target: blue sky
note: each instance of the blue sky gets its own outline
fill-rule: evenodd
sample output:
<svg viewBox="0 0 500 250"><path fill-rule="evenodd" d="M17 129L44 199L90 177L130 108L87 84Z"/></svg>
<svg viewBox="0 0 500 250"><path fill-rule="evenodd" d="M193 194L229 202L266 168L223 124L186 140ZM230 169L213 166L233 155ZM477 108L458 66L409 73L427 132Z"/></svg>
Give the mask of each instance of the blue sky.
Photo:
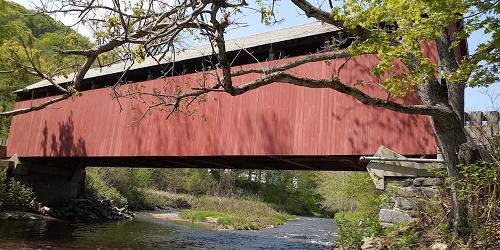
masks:
<svg viewBox="0 0 500 250"><path fill-rule="evenodd" d="M232 30L227 34L227 38L231 39L234 38L271 31L297 25L313 22L316 20L309 19L304 15L288 0L280 1L276 8L276 12L279 18L284 20L280 23L272 26L267 26L261 23L260 19L260 15L252 11L244 11L241 22L245 22L247 26ZM497 110L500 108L500 83L496 83L487 88L467 88L465 95L465 110L467 111L482 110L480 111ZM478 44L487 40L490 37L481 32L475 32L468 40L469 52L472 53L476 50ZM29 8L31 0L13 0ZM70 22L72 18L69 16L58 18L65 23ZM77 29L81 33L87 33L89 32L81 27ZM247 1L251 2L255 1Z"/></svg>

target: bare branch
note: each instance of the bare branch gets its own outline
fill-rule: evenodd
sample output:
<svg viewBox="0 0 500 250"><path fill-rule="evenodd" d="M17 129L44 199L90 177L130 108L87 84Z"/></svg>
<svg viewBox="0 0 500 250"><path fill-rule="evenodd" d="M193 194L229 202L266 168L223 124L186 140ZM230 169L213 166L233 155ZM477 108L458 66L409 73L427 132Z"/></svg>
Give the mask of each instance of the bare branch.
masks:
<svg viewBox="0 0 500 250"><path fill-rule="evenodd" d="M27 45L22 37L19 37L19 41L20 40L23 47L23 49L31 65L30 69L31 68L35 74L33 75L35 75L50 82L55 88L64 93L65 93L69 92L67 90L56 83L54 82L53 78L44 74L38 67L34 61L34 59L29 50L28 45ZM27 71L25 65L20 65L18 61L13 61L14 63L19 65L28 72L30 72L28 69Z"/></svg>
<svg viewBox="0 0 500 250"><path fill-rule="evenodd" d="M43 109L48 106L55 103L62 101L69 98L72 95L66 94L61 96L42 103L34 106L32 106L25 108L17 109L9 111L4 112L0 112L0 117L9 116L13 116L28 113L34 111Z"/></svg>
<svg viewBox="0 0 500 250"><path fill-rule="evenodd" d="M244 69L232 72L231 75L234 76L239 76L252 73L260 73L267 74L282 71L296 67L307 63L314 62L344 58L349 57L349 54L347 50L336 51L338 52L329 53L315 54L306 56L288 63L281 65L269 68L260 68Z"/></svg>
<svg viewBox="0 0 500 250"><path fill-rule="evenodd" d="M333 15L331 13L324 10L313 5L307 0L292 0L293 3L298 7L305 13L307 17L312 17L325 23L331 24L353 35L355 35L361 38L364 38L368 36L369 31L364 29L358 25L355 29L351 29L346 26L343 21L339 21L334 19Z"/></svg>
<svg viewBox="0 0 500 250"><path fill-rule="evenodd" d="M309 78L299 77L283 72L277 72L262 77L249 83L236 87L235 90L234 95L239 95L244 93L272 83L280 82L281 83L289 83L298 86L313 88L329 88L356 98L359 101L364 104L378 107L382 107L390 110L412 114L431 115L447 112L447 109L435 106L423 105L405 105L392 101L371 96L356 88L343 83L337 78L329 80L327 79L320 79L320 80Z"/></svg>

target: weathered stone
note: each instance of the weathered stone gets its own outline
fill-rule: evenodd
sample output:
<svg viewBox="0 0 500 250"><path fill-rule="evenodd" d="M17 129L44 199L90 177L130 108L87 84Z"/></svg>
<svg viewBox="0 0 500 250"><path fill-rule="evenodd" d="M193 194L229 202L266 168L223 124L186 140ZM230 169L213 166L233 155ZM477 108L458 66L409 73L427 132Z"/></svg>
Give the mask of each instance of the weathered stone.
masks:
<svg viewBox="0 0 500 250"><path fill-rule="evenodd" d="M396 224L384 222L380 222L380 226L383 228L387 228L395 225Z"/></svg>
<svg viewBox="0 0 500 250"><path fill-rule="evenodd" d="M395 192L395 195L399 197L409 198L424 197L433 197L437 195L439 191L435 188L431 187L416 187L412 186L410 187L397 188Z"/></svg>
<svg viewBox="0 0 500 250"><path fill-rule="evenodd" d="M391 209L381 209L379 213L379 220L382 222L398 224L403 223L408 223L414 220L408 213L402 211Z"/></svg>
<svg viewBox="0 0 500 250"><path fill-rule="evenodd" d="M53 206L65 201L76 198L80 195L84 183L85 169L75 166L58 166L38 165L32 164L25 160L22 164L18 164L13 171L13 175L14 179L19 181L32 189L37 197L37 200L46 205Z"/></svg>
<svg viewBox="0 0 500 250"><path fill-rule="evenodd" d="M468 113L469 117L470 124L468 125L475 126L482 126L482 122L484 118L483 112L479 111L473 111L475 112L470 112Z"/></svg>
<svg viewBox="0 0 500 250"><path fill-rule="evenodd" d="M448 245L443 243L435 243L430 246L430 250L446 250L448 249Z"/></svg>
<svg viewBox="0 0 500 250"><path fill-rule="evenodd" d="M381 208L392 209L395 207L396 197L391 196L387 201L385 201L381 204Z"/></svg>
<svg viewBox="0 0 500 250"><path fill-rule="evenodd" d="M429 187L422 187L421 190L421 194L419 195L424 195L426 197L434 197L438 195L439 193L439 191L437 189Z"/></svg>
<svg viewBox="0 0 500 250"><path fill-rule="evenodd" d="M191 205L188 200L187 200L183 198L178 198L174 200L175 207L179 209L190 209L191 207Z"/></svg>
<svg viewBox="0 0 500 250"><path fill-rule="evenodd" d="M362 250L376 250L381 249L381 247L377 240L373 238L369 237L371 238L364 238L362 241L363 243L361 247Z"/></svg>
<svg viewBox="0 0 500 250"><path fill-rule="evenodd" d="M396 200L394 207L398 209L405 210L411 210L415 208L415 201L411 199L401 197L397 197Z"/></svg>
<svg viewBox="0 0 500 250"><path fill-rule="evenodd" d="M206 222L209 223L217 224L218 220L218 218L212 217L206 217Z"/></svg>
<svg viewBox="0 0 500 250"><path fill-rule="evenodd" d="M48 207L44 206L40 208L39 207L39 212L42 214L49 214L51 211L52 210Z"/></svg>
<svg viewBox="0 0 500 250"><path fill-rule="evenodd" d="M405 187L407 187L411 186L413 182L411 178L405 178L403 179L392 179L387 181L387 186Z"/></svg>
<svg viewBox="0 0 500 250"><path fill-rule="evenodd" d="M56 217L59 217L77 221L98 221L115 220L132 218L134 215L133 213L129 212L124 208L117 208L111 200L105 200L99 199L95 197L87 197L83 199L73 199L65 202L54 208L51 214Z"/></svg>
<svg viewBox="0 0 500 250"><path fill-rule="evenodd" d="M422 190L422 188L420 187L415 187L411 186L409 187L405 187L396 189L396 195L400 197L411 198L418 196L418 195Z"/></svg>
<svg viewBox="0 0 500 250"><path fill-rule="evenodd" d="M439 178L428 178L418 177L420 178L415 178L413 181L413 186L436 186L440 184L441 183L441 179Z"/></svg>

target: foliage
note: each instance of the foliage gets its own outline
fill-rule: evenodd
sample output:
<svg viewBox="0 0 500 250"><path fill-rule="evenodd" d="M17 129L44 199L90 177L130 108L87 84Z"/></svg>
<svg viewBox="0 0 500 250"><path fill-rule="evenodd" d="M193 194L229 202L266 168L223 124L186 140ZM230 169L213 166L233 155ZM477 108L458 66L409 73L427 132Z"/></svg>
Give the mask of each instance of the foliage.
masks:
<svg viewBox="0 0 500 250"><path fill-rule="evenodd" d="M447 177L445 173L440 173L446 180L442 185L439 195L432 197L422 197L423 201L418 203L417 209L419 215L416 221L405 226L401 225L397 225L385 230L381 237L381 245L388 249L429 249L431 244L437 242L445 243L452 249L496 249L500 240L500 214L498 208L500 201L498 190L494 188L500 184L498 177L499 167L491 164L479 163L466 166L462 166L462 174L468 177L458 181ZM447 217L451 212L451 198L447 190L452 185L460 186L459 193L466 201L469 222L467 228L462 228L469 237L466 242L462 239L453 238L452 233L447 225Z"/></svg>
<svg viewBox="0 0 500 250"><path fill-rule="evenodd" d="M499 19L500 5L495 1L460 0L432 1L413 1L391 0L378 1L362 0L349 0L331 10L335 20L344 21L345 26L351 29L362 28L371 31L366 38L354 42L348 49L355 55L364 54L375 54L380 55L381 60L373 70L374 75L379 77L386 76L382 83L383 87L395 96L405 95L412 86L425 83L435 75L434 65L422 51L422 42L431 43L438 39L447 29L450 24L464 22L465 28L453 36L450 51L459 45L459 39L469 37L472 32L481 30L493 37L489 40L479 45L479 52L486 47L496 48L489 53L477 53L474 59L462 61L459 69L453 72L439 71L449 82L468 82L469 86L485 85L493 83L499 80L499 66L500 59L498 51L500 47ZM397 61L401 62L410 67L411 71L400 73L393 72ZM443 68L450 65L442 65ZM484 63L478 64L479 60ZM469 78L470 73L474 76Z"/></svg>
<svg viewBox="0 0 500 250"><path fill-rule="evenodd" d="M319 206L320 200L320 195L314 192L316 185L316 173L312 171L256 171L243 176L237 179L236 185L240 193L258 196L262 201L270 204L275 208L279 210L298 215L313 215L321 213ZM255 176L254 180L249 180L248 176Z"/></svg>
<svg viewBox="0 0 500 250"><path fill-rule="evenodd" d="M409 250L416 249L417 244L416 244L418 240L422 240L418 238L417 234L416 234L410 229L411 227L400 225L395 225L384 229L383 235L384 235L379 245L383 245L386 249L403 250ZM434 241L434 239L426 239L431 245ZM424 247L426 248L421 249L428 249L428 247Z"/></svg>
<svg viewBox="0 0 500 250"><path fill-rule="evenodd" d="M123 195L127 198L128 202L129 208L133 210L148 210L155 209L161 207L169 206L172 202L171 200L166 198L144 190L139 190L135 189L125 193Z"/></svg>
<svg viewBox="0 0 500 250"><path fill-rule="evenodd" d="M379 235L382 232L378 218L378 213L374 211L366 212L368 211L354 211L350 212L342 212L335 214L335 218L334 221L338 227L337 233L339 237L336 243L340 246L345 247L353 247L358 248L362 245L362 240L367 237L371 237Z"/></svg>
<svg viewBox="0 0 500 250"><path fill-rule="evenodd" d="M133 210L141 210L152 209L170 204L172 201L156 194L146 191L150 186L151 169L123 168L89 168L87 171L91 176L90 180L86 183L88 189L93 190L97 194L103 197L114 200L119 204L126 205Z"/></svg>
<svg viewBox="0 0 500 250"><path fill-rule="evenodd" d="M32 190L22 184L18 181L12 180L6 181L6 174L4 169L0 169L0 210L32 210L36 204L35 198Z"/></svg>
<svg viewBox="0 0 500 250"><path fill-rule="evenodd" d="M319 172L318 176L316 192L323 198L321 205L326 209L335 212L360 211L368 211L379 206L380 204L379 192L374 188L373 183L369 175L364 172Z"/></svg>
<svg viewBox="0 0 500 250"><path fill-rule="evenodd" d="M335 243L343 247L360 247L364 238L378 235L382 232L379 224L378 215L381 203L380 196L377 190L376 190L370 177L367 173L349 172L320 172L318 175L318 186L316 190L323 198L322 206L327 209L335 212L334 222L338 225L339 240Z"/></svg>
<svg viewBox="0 0 500 250"><path fill-rule="evenodd" d="M10 2L4 0L0 0L0 24L2 24L0 31L0 73L0 93L0 112L12 109L15 97L12 92L35 82L40 78L20 67L22 64L29 65L29 59L26 54L25 47L32 57L35 62L46 75L64 75L75 70L77 66L81 64L82 59L74 56L68 56L62 55L59 51L66 49L88 48L90 44L88 40L71 29L56 21L47 15L41 14L34 15L34 12L26 9L20 5ZM10 119L5 117L0 117L0 138L4 138L7 136Z"/></svg>
<svg viewBox="0 0 500 250"><path fill-rule="evenodd" d="M213 180L212 176L207 169L197 169L195 170L189 171L186 177L185 184L186 191L187 191L192 194L207 194L211 193L212 189L213 189L215 180Z"/></svg>
<svg viewBox="0 0 500 250"><path fill-rule="evenodd" d="M164 168L166 169L158 168L152 170L151 179L152 185L154 189L160 190L177 193L178 192L187 192L186 182L185 181L187 178L190 171L187 169L172 169Z"/></svg>
<svg viewBox="0 0 500 250"><path fill-rule="evenodd" d="M99 197L104 199L108 199L113 201L119 207L123 207L127 206L128 202L126 198L115 188L110 186L96 173L95 169L88 169L86 172L86 176L85 181L86 191Z"/></svg>
<svg viewBox="0 0 500 250"><path fill-rule="evenodd" d="M434 170L435 174L445 179L440 189L439 195L432 197L422 197L423 201L417 203L419 217L417 221L407 226L393 228L384 233L383 242L387 248L400 249L428 249L433 242L445 242L453 249L469 248L478 249L496 249L500 240L500 209L498 205L500 201L500 170L498 150L497 138L493 138L488 145L489 154L496 157L489 162L481 161L460 166L461 173L465 178L459 180L448 177L444 171ZM451 212L451 198L448 191L452 185L457 187L457 194L466 201L468 216L468 227L462 228L469 237L467 241L453 238L448 226L446 218Z"/></svg>
<svg viewBox="0 0 500 250"><path fill-rule="evenodd" d="M212 211L196 210L188 210L180 213L180 217L183 218L188 219L194 222L206 222L210 219L215 220L217 225L222 228L228 229L249 230L257 230L265 226L271 226L269 225L260 225L255 222L249 221L245 218L239 217L239 215L229 215L225 213L221 212ZM273 222L271 225L275 226L283 224L286 220L279 216L275 221L279 222Z"/></svg>
<svg viewBox="0 0 500 250"><path fill-rule="evenodd" d="M458 194L467 201L469 216L469 232L479 244L487 244L490 242L500 242L500 166L498 161L493 163L481 162L462 166L461 171L465 178L456 181L459 190Z"/></svg>
<svg viewBox="0 0 500 250"><path fill-rule="evenodd" d="M500 46L500 5L498 1L491 1L469 0L464 2L466 2L469 8L467 13L464 18L466 28L462 34L460 34L461 37L470 38L471 33L478 30L484 31L485 37L492 36L488 41L478 45L478 51L487 51L489 46L490 47L496 48L489 52L479 54L480 63L473 65L462 65L457 75L473 72L468 81L469 86L486 86L499 81L500 69L500 54L499 50Z"/></svg>
<svg viewBox="0 0 500 250"><path fill-rule="evenodd" d="M321 210L320 205L321 195L315 192L316 185L316 172L308 171L237 170L201 169L153 169L150 180L152 188L164 191L190 194L195 195L207 195L228 197L239 196L254 196L269 204L277 210L299 215L316 215L326 212Z"/></svg>
<svg viewBox="0 0 500 250"><path fill-rule="evenodd" d="M191 216L200 213L199 217L207 214L204 212L221 213L225 216L218 216L221 226L226 227L254 229L274 225L282 224L291 217L275 210L287 211L291 210L300 213L308 212L301 203L308 204L312 207L318 208L318 202L314 203L310 198L319 195L311 195L314 178L313 172L295 173L291 171L278 171L261 173L261 177L265 176L271 184L264 183L248 180L247 171L233 171L198 169L165 169L111 168L87 168L87 188L102 197L114 200L118 203L127 205L132 210L149 209L166 206L177 207L176 203L179 199L186 200L193 210L188 214ZM254 183L254 189L250 189L249 183ZM159 189L163 191L152 192L151 189ZM164 191L175 192L182 194L168 193ZM298 189L304 189L301 191L293 191ZM281 209L289 206L289 209Z"/></svg>
<svg viewBox="0 0 500 250"><path fill-rule="evenodd" d="M265 203L250 197L233 197L193 196L182 196L188 200L193 209L179 213L181 217L189 219L193 221L206 221L210 217L216 219L219 226L223 228L246 229L259 229L265 227L281 225L293 217L289 215L278 212ZM164 195L169 195L164 193Z"/></svg>

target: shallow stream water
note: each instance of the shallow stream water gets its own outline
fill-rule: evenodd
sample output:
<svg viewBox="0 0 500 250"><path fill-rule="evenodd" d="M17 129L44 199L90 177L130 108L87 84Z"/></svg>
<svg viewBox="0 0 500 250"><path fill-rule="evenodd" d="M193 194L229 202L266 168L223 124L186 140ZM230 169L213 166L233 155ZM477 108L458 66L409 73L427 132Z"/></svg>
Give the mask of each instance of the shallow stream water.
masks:
<svg viewBox="0 0 500 250"><path fill-rule="evenodd" d="M116 248L121 249L125 248L132 249L329 249L331 243L335 238L335 228L331 219L302 217L276 228L264 229L252 231L217 231L208 229L202 226L186 223L177 223L149 216L145 213L140 213L134 219L130 220L105 223L81 225L54 221L49 222L31 221L0 221L0 249L13 248L60 249L62 248L91 249L99 248L103 249Z"/></svg>

